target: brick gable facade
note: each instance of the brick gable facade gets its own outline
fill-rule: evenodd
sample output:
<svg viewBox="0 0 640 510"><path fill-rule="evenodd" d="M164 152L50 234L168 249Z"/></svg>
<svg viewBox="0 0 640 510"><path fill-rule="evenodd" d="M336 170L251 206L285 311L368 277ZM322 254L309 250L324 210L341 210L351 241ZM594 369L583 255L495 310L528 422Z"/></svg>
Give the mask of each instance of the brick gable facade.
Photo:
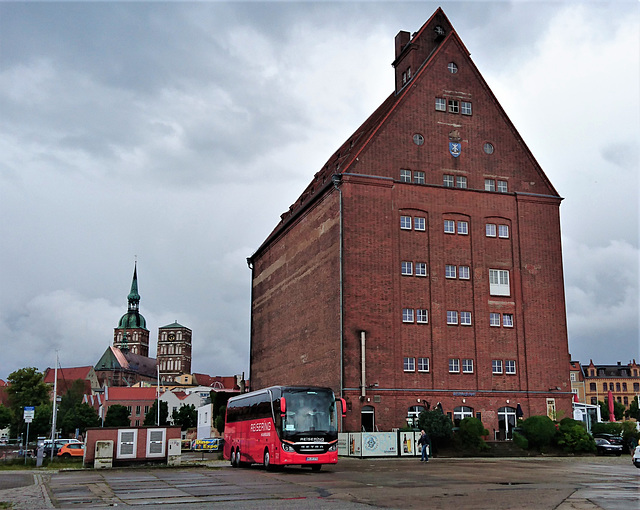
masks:
<svg viewBox="0 0 640 510"><path fill-rule="evenodd" d="M561 200L487 86L440 8L412 39L401 32L396 39L396 90L330 159L252 258L251 380L254 389L277 384L311 384L329 386L348 400L345 430L375 427L384 430L404 426L410 409L415 406L433 407L438 403L455 418L467 413L481 417L487 428L496 430L496 436L508 437L518 402L526 415L557 413L571 417L571 405L559 214ZM436 108L437 99L444 101L445 111ZM496 229L496 235L488 235L488 224ZM493 153L485 151L486 143L492 144ZM492 290L491 277L499 280Z"/></svg>

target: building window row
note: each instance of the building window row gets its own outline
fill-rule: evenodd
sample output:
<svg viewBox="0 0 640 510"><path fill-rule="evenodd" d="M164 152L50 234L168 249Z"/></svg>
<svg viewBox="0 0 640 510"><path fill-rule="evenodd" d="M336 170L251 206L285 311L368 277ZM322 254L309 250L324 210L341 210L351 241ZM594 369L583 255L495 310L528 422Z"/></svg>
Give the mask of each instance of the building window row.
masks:
<svg viewBox="0 0 640 510"><path fill-rule="evenodd" d="M495 313L491 312L490 315L490 326L493 327L500 327L500 326L508 328L512 328L514 324L513 321L513 314L507 313L499 314L501 313Z"/></svg>
<svg viewBox="0 0 640 510"><path fill-rule="evenodd" d="M516 374L516 360L506 360L494 359L492 362L492 374L497 375L503 374L512 375Z"/></svg>
<svg viewBox="0 0 640 510"><path fill-rule="evenodd" d="M448 187L455 187L465 189L468 187L468 181L466 176L456 176L448 174L443 174L443 186Z"/></svg>
<svg viewBox="0 0 640 510"><path fill-rule="evenodd" d="M446 264L445 267L445 277L448 279L456 279L456 278L464 280L470 280L470 267L463 265L459 266Z"/></svg>
<svg viewBox="0 0 640 510"><path fill-rule="evenodd" d="M506 180L485 179L485 191L497 192L504 193L508 193L508 184Z"/></svg>
<svg viewBox="0 0 640 510"><path fill-rule="evenodd" d="M447 310L447 325L457 325L459 324L464 326L468 326L472 324L471 315L471 311L460 311L460 312L452 310Z"/></svg>
<svg viewBox="0 0 640 510"><path fill-rule="evenodd" d="M409 323L428 324L428 309L424 309L402 308L402 317L403 323Z"/></svg>
<svg viewBox="0 0 640 510"><path fill-rule="evenodd" d="M414 217L402 215L400 218L400 226L402 230L409 230L413 229L419 231L426 231L426 217Z"/></svg>
<svg viewBox="0 0 640 510"><path fill-rule="evenodd" d="M414 171L407 169L400 169L400 180L401 182L421 184L425 184L425 172L421 171Z"/></svg>
<svg viewBox="0 0 640 510"><path fill-rule="evenodd" d="M469 231L469 226L468 221L464 221L444 220L444 232L448 234L468 235Z"/></svg>
<svg viewBox="0 0 640 510"><path fill-rule="evenodd" d="M417 357L417 368L418 372L429 372L430 368L430 363L428 357ZM404 357L403 365L405 372L414 372L416 369L416 357Z"/></svg>
<svg viewBox="0 0 640 510"><path fill-rule="evenodd" d="M613 381L607 384L607 382L603 382L603 391L613 391L622 392L620 391L627 392L627 382L620 383L620 382L615 383L615 391L614 389L614 385ZM637 392L639 389L640 383L634 383L634 392ZM595 383L591 383L592 391L595 391Z"/></svg>
<svg viewBox="0 0 640 510"><path fill-rule="evenodd" d="M448 113L467 115L472 115L472 103L468 101L462 101L455 99L448 99L440 97L435 97L435 110L437 111L450 112Z"/></svg>
<svg viewBox="0 0 640 510"><path fill-rule="evenodd" d="M401 261L401 274L404 276L414 276L414 263L411 261ZM415 276L427 276L427 264L424 262L415 262Z"/></svg>
<svg viewBox="0 0 640 510"><path fill-rule="evenodd" d="M462 373L466 374L470 374L474 373L474 363L473 359L462 359L462 363L460 363L461 360L458 358L450 358L448 363L449 365L449 373L460 373L460 369L462 365L462 368Z"/></svg>
<svg viewBox="0 0 640 510"><path fill-rule="evenodd" d="M509 225L499 225L487 223L485 229L486 237L497 237L505 239L509 238Z"/></svg>

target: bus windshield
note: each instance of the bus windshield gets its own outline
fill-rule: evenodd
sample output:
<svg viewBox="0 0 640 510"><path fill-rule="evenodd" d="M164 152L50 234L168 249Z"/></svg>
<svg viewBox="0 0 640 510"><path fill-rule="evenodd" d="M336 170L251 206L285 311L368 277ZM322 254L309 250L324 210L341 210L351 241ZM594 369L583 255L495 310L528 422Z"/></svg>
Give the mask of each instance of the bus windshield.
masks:
<svg viewBox="0 0 640 510"><path fill-rule="evenodd" d="M337 417L335 397L332 391L313 389L286 389L282 395L286 400L286 412L282 419L282 436L291 438L309 432L328 434L337 434Z"/></svg>

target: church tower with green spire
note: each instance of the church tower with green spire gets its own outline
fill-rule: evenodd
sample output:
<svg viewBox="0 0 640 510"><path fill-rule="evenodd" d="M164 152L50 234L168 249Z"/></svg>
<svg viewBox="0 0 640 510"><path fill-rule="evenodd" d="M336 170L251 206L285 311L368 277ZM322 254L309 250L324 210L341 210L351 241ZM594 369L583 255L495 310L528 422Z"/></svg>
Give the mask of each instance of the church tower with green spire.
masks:
<svg viewBox="0 0 640 510"><path fill-rule="evenodd" d="M137 262L134 266L134 273L130 292L128 296L128 312L121 317L118 325L114 330L114 346L124 352L129 352L147 357L149 356L149 331L146 327L146 321L139 311L139 306L140 296L138 292L137 273Z"/></svg>

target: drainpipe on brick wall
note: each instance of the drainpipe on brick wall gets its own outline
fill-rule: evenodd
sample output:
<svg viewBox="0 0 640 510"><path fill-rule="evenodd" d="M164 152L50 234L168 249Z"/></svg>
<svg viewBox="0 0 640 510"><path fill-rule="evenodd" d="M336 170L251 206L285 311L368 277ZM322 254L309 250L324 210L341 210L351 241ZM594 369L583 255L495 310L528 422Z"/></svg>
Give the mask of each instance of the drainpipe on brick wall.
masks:
<svg viewBox="0 0 640 510"><path fill-rule="evenodd" d="M361 355L361 396L363 400L366 395L366 335L365 331L360 331Z"/></svg>
<svg viewBox="0 0 640 510"><path fill-rule="evenodd" d="M340 186L343 177L339 174L332 175L332 180L334 187L339 193L339 273L339 297L340 319L340 397L344 398L343 390L344 384L344 357L343 359L344 351L343 318L343 221L342 216L343 212L342 201L342 194ZM341 422L341 430L343 430L342 424Z"/></svg>

